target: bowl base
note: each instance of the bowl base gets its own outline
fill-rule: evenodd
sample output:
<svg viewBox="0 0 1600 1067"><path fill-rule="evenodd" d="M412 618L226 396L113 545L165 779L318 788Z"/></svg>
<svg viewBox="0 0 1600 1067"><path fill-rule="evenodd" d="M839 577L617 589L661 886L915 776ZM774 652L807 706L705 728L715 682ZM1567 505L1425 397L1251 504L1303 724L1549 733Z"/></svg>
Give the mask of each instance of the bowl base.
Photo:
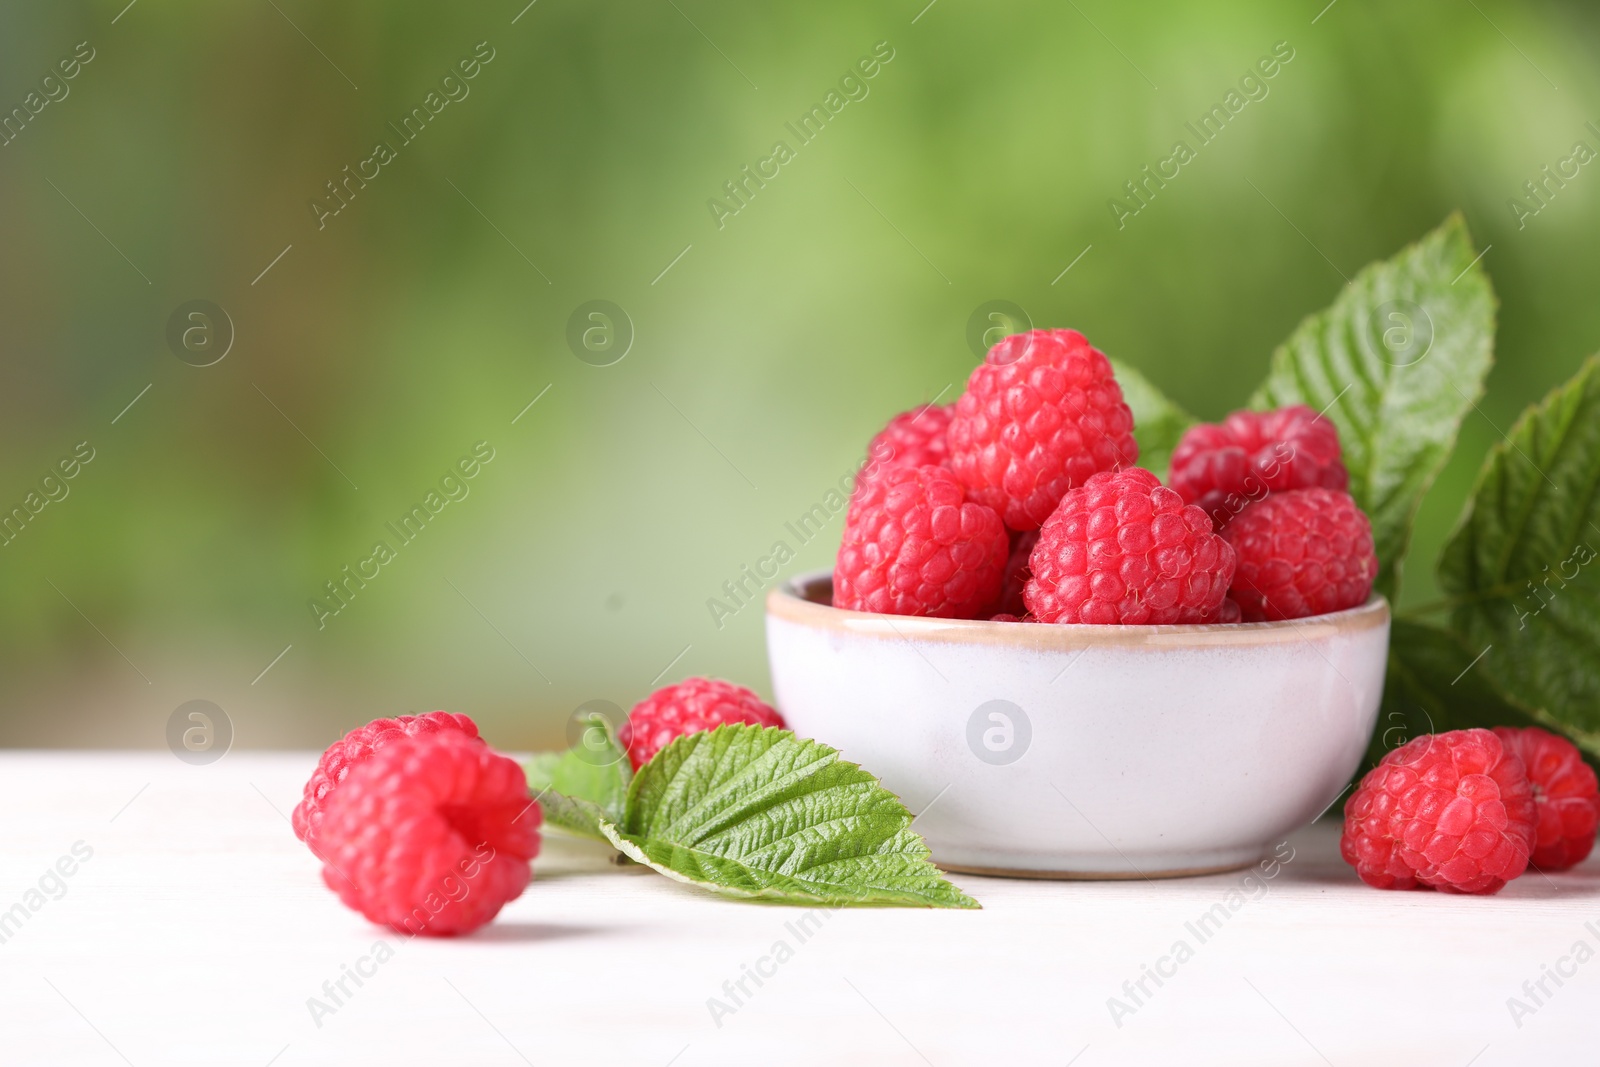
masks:
<svg viewBox="0 0 1600 1067"><path fill-rule="evenodd" d="M1259 859L1254 858L1241 862L1231 862L1218 865L1188 867L1149 871L1095 871L1049 870L991 867L941 862L936 856L932 862L945 871L1011 879L1106 881L1193 877L1224 873L1252 867Z"/></svg>

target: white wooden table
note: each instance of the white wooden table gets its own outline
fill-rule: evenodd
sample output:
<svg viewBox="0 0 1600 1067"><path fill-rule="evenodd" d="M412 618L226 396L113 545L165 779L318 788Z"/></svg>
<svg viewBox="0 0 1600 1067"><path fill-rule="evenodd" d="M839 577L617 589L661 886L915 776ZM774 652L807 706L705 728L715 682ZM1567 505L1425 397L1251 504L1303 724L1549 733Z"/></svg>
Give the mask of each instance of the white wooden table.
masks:
<svg viewBox="0 0 1600 1067"><path fill-rule="evenodd" d="M1600 961L1571 957L1577 941L1600 950L1600 861L1559 877L1526 876L1492 899L1380 892L1361 886L1336 856L1336 828L1323 824L1292 836L1293 858L1270 880L1244 887L1242 874L1157 882L1063 883L956 877L984 911L847 910L829 914L719 900L641 869L611 868L604 848L547 836L532 886L490 927L464 940L409 940L372 926L337 903L286 821L315 755L233 753L210 767L189 767L166 753L0 754L0 918L16 903L0 951L0 1062L8 1065L587 1064L938 1064L1432 1064L1454 1066L1597 1061ZM307 1003L345 975L345 965L369 973L317 1019ZM1535 1004L1522 989L1547 965L1573 973ZM1123 987L1157 964L1171 975L1133 1000ZM1189 927L1220 903L1202 941ZM1534 1009L1515 1021L1506 1001L1516 995ZM1161 962L1181 939L1193 956ZM1113 1019L1112 996L1133 1009ZM744 967L767 972L758 987Z"/></svg>

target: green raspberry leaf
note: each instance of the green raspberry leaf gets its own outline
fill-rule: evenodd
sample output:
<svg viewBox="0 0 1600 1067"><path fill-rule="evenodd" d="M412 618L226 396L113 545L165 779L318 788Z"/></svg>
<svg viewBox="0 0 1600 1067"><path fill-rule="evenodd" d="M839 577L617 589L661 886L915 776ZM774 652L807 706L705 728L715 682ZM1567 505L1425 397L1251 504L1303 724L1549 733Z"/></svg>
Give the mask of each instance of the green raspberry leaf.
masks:
<svg viewBox="0 0 1600 1067"><path fill-rule="evenodd" d="M1461 420L1478 398L1492 361L1496 300L1461 217L1455 215L1421 241L1362 270L1328 309L1308 317L1273 355L1268 378L1249 403L1259 409L1302 403L1325 413L1337 425L1350 480L1349 491L1371 520L1380 567L1378 590L1394 597L1419 503L1453 448Z"/></svg>
<svg viewBox="0 0 1600 1067"><path fill-rule="evenodd" d="M1477 649L1471 648L1453 633L1421 623L1398 619L1392 623L1388 665L1380 717L1368 750L1367 767L1373 766L1386 752L1425 734L1478 727L1543 725L1498 690L1489 679Z"/></svg>
<svg viewBox="0 0 1600 1067"><path fill-rule="evenodd" d="M609 823L608 813L599 806L587 800L567 796L548 787L534 795L540 806L544 825L575 836L610 842L602 827Z"/></svg>
<svg viewBox="0 0 1600 1067"><path fill-rule="evenodd" d="M1458 603L1451 621L1473 650L1488 648L1479 667L1538 718L1566 733L1590 753L1600 755L1600 564L1594 564L1600 542L1600 356L1594 356L1568 381L1522 415L1505 441L1490 450L1457 529L1441 554L1438 570L1440 587Z"/></svg>
<svg viewBox="0 0 1600 1067"><path fill-rule="evenodd" d="M1198 420L1171 401L1137 370L1115 359L1111 361L1114 374L1134 418L1134 435L1139 448L1139 465L1166 479L1170 465L1171 455L1183 433Z"/></svg>
<svg viewBox="0 0 1600 1067"><path fill-rule="evenodd" d="M625 821L600 827L620 851L668 876L731 897L770 899L805 905L883 905L972 908L980 906L942 876L921 837L911 830L912 814L876 778L816 741L799 739L789 731L744 724L730 724L675 739L642 768L629 787Z"/></svg>
<svg viewBox="0 0 1600 1067"><path fill-rule="evenodd" d="M578 744L564 752L535 754L523 764L530 791L539 798L552 825L568 830L553 809L563 802L578 802L595 809L609 821L622 819L632 769L626 753L617 742L606 719L597 713L579 719L584 730ZM603 837L585 812L575 817L584 836Z"/></svg>

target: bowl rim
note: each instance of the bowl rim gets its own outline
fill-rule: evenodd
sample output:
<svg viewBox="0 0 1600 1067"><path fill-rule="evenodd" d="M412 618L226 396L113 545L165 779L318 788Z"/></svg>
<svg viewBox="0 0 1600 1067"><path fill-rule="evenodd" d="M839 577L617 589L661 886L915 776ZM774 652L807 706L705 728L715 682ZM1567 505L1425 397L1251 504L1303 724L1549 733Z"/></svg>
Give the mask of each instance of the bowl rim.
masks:
<svg viewBox="0 0 1600 1067"><path fill-rule="evenodd" d="M1267 622L1156 625L1032 624L880 614L836 608L831 605L832 570L817 570L793 576L773 587L766 596L766 616L809 628L903 642L911 639L952 644L998 646L1047 651L1073 651L1093 647L1246 647L1305 641L1387 627L1391 616L1388 600L1375 592L1362 606L1306 618Z"/></svg>

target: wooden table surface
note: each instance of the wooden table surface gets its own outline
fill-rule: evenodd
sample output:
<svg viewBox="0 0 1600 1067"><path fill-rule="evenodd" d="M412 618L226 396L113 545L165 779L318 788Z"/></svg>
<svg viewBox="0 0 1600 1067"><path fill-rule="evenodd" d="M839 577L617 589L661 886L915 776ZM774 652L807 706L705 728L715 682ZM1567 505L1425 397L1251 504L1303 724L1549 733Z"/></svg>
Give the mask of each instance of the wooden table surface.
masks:
<svg viewBox="0 0 1600 1067"><path fill-rule="evenodd" d="M860 910L829 912L723 901L639 868L613 868L603 847L547 836L531 887L489 927L461 940L410 939L372 926L337 903L286 820L316 757L308 753L233 753L209 767L186 766L167 753L11 753L0 758L0 1063L61 1065L638 1064L653 1067L736 1064L1037 1064L1492 1065L1596 1061L1600 975L1600 860L1561 876L1526 875L1493 899L1375 891L1362 886L1336 856L1337 827L1322 823L1291 836L1272 872L1150 882L1074 883L955 877L984 911Z"/></svg>

